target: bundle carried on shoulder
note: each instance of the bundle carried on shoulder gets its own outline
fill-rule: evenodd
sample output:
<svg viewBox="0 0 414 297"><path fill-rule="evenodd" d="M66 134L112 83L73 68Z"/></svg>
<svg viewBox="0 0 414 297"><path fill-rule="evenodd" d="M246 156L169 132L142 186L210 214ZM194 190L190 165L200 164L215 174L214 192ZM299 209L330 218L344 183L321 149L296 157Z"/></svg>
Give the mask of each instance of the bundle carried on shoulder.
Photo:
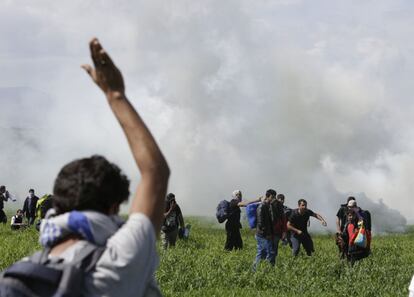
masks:
<svg viewBox="0 0 414 297"><path fill-rule="evenodd" d="M220 201L216 209L216 217L219 223L222 223L227 220L230 214L230 202L226 200L221 200L223 201Z"/></svg>
<svg viewBox="0 0 414 297"><path fill-rule="evenodd" d="M258 203L251 203L246 206L246 213L249 225L250 228L252 229L256 228L257 224L257 209L260 204L260 202L256 202Z"/></svg>

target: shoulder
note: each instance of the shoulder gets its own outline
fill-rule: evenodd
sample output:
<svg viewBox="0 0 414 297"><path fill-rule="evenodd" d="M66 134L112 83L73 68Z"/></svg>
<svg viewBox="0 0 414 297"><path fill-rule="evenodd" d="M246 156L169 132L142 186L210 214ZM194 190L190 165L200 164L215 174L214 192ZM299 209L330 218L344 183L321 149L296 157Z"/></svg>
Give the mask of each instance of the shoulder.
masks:
<svg viewBox="0 0 414 297"><path fill-rule="evenodd" d="M307 215L312 216L316 216L316 213L310 209L307 209L306 212Z"/></svg>
<svg viewBox="0 0 414 297"><path fill-rule="evenodd" d="M293 209L290 214L289 219L290 220L294 219L299 215L298 213L298 209Z"/></svg>
<svg viewBox="0 0 414 297"><path fill-rule="evenodd" d="M103 295L108 296L142 296L158 265L158 256L156 250L156 236L154 227L148 217L141 213L131 214L127 221L112 237L108 239L105 250L98 262L91 276L91 286Z"/></svg>

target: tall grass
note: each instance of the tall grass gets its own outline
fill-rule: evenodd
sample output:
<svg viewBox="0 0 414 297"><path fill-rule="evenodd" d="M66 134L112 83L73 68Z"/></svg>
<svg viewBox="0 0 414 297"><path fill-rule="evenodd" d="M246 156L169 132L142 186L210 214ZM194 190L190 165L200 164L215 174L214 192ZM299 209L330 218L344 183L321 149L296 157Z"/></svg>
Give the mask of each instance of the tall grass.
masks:
<svg viewBox="0 0 414 297"><path fill-rule="evenodd" d="M165 250L159 249L160 263L156 276L164 296L310 296L407 296L409 283L414 271L414 233L410 227L408 233L383 236L374 236L372 244L372 255L351 267L339 259L332 235L313 235L316 253L311 258L303 254L293 259L289 247L280 246L276 266L273 268L263 262L254 273L251 269L256 250L254 232L246 228L241 231L245 246L242 251L224 252L225 232L220 224L197 218L187 218L186 222L192 225L190 239L178 241L176 248ZM38 232L33 228L20 231L11 231L9 225L0 225L1 248L0 269L4 269L8 265L40 248L38 241Z"/></svg>

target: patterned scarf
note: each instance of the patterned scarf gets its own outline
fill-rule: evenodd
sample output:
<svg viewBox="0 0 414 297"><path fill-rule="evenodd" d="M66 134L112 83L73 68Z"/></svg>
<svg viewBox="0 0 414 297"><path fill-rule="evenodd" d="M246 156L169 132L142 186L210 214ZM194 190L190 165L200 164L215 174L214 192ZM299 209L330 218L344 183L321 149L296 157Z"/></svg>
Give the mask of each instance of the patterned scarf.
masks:
<svg viewBox="0 0 414 297"><path fill-rule="evenodd" d="M86 240L97 245L102 246L106 244L107 239L111 236L121 227L124 222L120 217L115 215L110 216L94 211L73 211L55 216L55 211L52 209L47 212L45 219L42 220L40 230L40 235L39 239L40 243L43 247L51 247L64 238L70 235L77 235Z"/></svg>

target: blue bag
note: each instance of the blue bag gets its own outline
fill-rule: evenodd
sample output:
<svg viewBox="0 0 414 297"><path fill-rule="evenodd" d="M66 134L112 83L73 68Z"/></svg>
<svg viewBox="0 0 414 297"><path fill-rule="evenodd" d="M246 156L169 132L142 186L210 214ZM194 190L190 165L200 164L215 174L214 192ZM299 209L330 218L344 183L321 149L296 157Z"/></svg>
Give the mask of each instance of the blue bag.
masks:
<svg viewBox="0 0 414 297"><path fill-rule="evenodd" d="M252 229L256 228L257 222L257 209L260 204L260 202L256 202L258 203L252 203L247 205L246 208L246 212L249 225L251 229Z"/></svg>

